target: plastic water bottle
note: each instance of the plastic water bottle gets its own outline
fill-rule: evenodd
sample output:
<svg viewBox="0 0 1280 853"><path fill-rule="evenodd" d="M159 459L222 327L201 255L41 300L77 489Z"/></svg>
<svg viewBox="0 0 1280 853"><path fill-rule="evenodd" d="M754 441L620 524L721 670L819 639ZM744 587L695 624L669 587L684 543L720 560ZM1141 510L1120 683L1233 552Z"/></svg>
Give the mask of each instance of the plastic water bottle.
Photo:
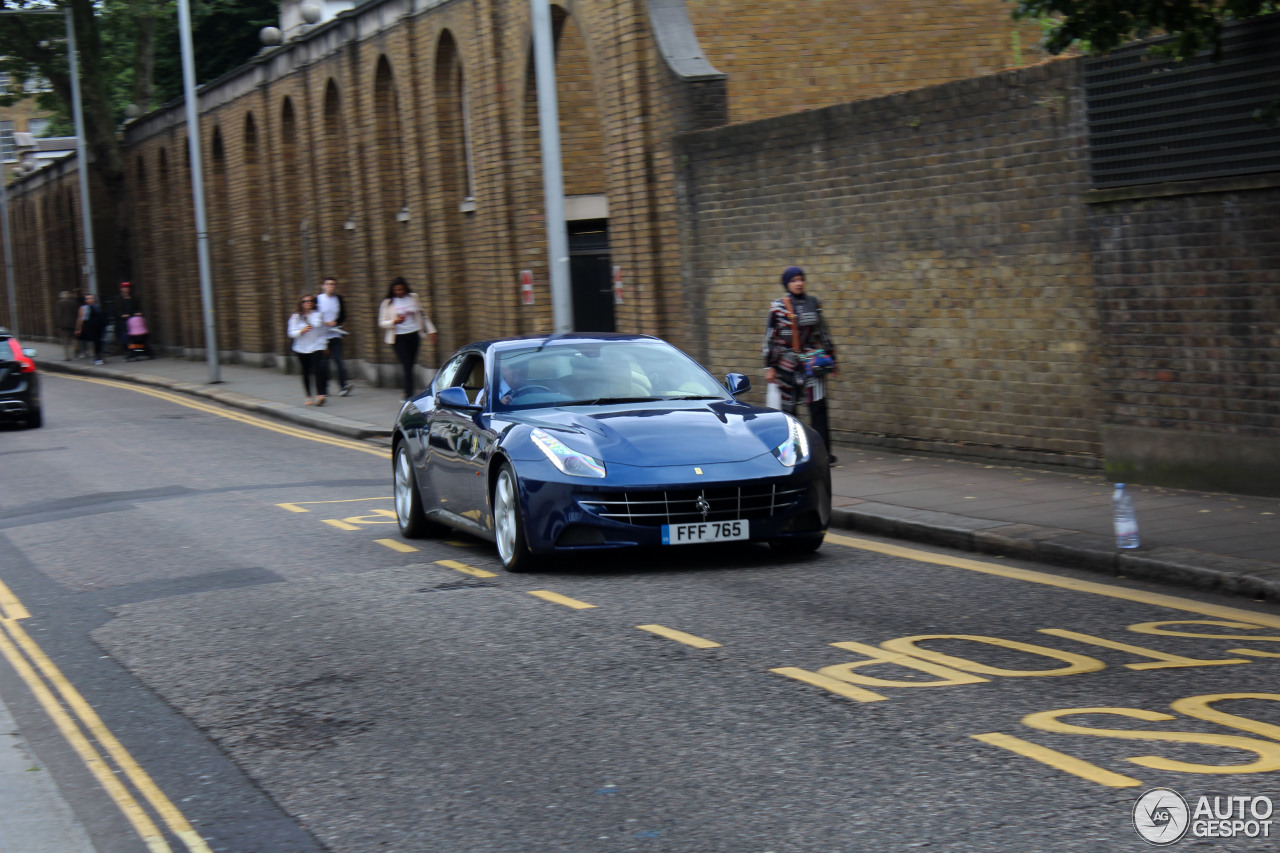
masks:
<svg viewBox="0 0 1280 853"><path fill-rule="evenodd" d="M1138 548L1140 544L1136 517L1132 500L1123 483L1116 483L1113 496L1114 524L1117 548L1128 549Z"/></svg>

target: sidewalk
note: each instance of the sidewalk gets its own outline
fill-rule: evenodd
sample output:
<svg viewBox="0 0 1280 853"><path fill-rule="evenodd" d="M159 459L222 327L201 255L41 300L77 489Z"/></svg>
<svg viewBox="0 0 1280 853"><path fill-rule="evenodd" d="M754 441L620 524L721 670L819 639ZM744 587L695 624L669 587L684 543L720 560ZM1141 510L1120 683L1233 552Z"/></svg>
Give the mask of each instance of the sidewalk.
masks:
<svg viewBox="0 0 1280 853"><path fill-rule="evenodd" d="M1111 486L1101 474L840 446L838 466L833 469L833 527L1042 562L1280 601L1280 499L1233 495L1131 485L1144 547L1120 553L1111 532ZM373 387L359 380L350 397L330 396L324 408L304 406L300 377L269 369L228 364L220 365L221 384L210 385L207 362L164 359L127 363L117 358L98 368L81 361L37 360L43 371L99 376L168 388L282 420L357 439L386 437L399 407L399 389Z"/></svg>
<svg viewBox="0 0 1280 853"><path fill-rule="evenodd" d="M0 852L9 853L94 853L94 849L82 824L74 814L50 773L37 761L4 702L0 696L0 805Z"/></svg>

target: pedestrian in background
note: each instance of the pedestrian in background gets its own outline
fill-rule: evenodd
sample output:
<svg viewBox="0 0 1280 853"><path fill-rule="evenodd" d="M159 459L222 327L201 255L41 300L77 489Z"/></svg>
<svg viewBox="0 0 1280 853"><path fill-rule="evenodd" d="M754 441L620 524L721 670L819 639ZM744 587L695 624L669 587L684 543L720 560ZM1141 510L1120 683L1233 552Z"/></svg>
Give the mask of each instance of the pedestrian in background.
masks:
<svg viewBox="0 0 1280 853"><path fill-rule="evenodd" d="M76 347L75 358L77 359L89 357L89 342L78 335L81 309L85 303L85 298L82 289L76 287L72 292L72 296L76 304L76 326L72 333L76 339Z"/></svg>
<svg viewBox="0 0 1280 853"><path fill-rule="evenodd" d="M305 395L305 405L324 405L327 393L328 377L326 348L328 341L328 327L324 326L320 312L316 308L315 296L307 295L299 299L297 310L288 320L287 335L293 340L292 347L300 362ZM314 400L312 388L313 383L315 390Z"/></svg>
<svg viewBox="0 0 1280 853"><path fill-rule="evenodd" d="M106 327L106 317L94 294L87 294L84 298L84 303L80 308L75 333L78 338L93 350L93 365L103 365L103 338Z"/></svg>
<svg viewBox="0 0 1280 853"><path fill-rule="evenodd" d="M140 303L134 298L131 282L125 281L120 283L120 296L117 304L118 312L116 327L116 336L121 352L127 355L129 351L128 345L130 336L128 319L141 312Z"/></svg>
<svg viewBox="0 0 1280 853"><path fill-rule="evenodd" d="M64 351L64 360L72 360L76 341L75 334L79 309L79 305L70 290L64 290L59 295L59 299L55 307L55 317L59 339Z"/></svg>
<svg viewBox="0 0 1280 853"><path fill-rule="evenodd" d="M767 382L778 387L782 411L795 415L800 401L808 404L813 428L821 437L826 445L831 463L838 461L831 451L825 375L836 372L834 344L822 313L822 306L817 297L805 292L805 272L797 266L790 266L783 273L781 279L785 294L772 302L768 312L763 350Z"/></svg>
<svg viewBox="0 0 1280 853"><path fill-rule="evenodd" d="M413 370L419 351L422 333L427 334L431 343L436 343L437 330L426 315L417 294L412 291L403 277L397 277L392 282L387 295L379 308L378 326L385 330L385 342L392 345L402 369L404 401L415 395Z"/></svg>
<svg viewBox="0 0 1280 853"><path fill-rule="evenodd" d="M155 358L154 354L149 345L149 329L141 311L136 311L126 320L128 340L126 360L130 361L139 360L144 358L151 359Z"/></svg>
<svg viewBox="0 0 1280 853"><path fill-rule="evenodd" d="M322 280L322 291L317 296L317 308L321 313L324 325L328 330L328 357L336 365L338 390L339 396L348 396L352 389L352 384L348 379L343 359L343 339L346 333L342 327L346 319L345 306L342 298L337 292L337 283L335 277L329 276Z"/></svg>

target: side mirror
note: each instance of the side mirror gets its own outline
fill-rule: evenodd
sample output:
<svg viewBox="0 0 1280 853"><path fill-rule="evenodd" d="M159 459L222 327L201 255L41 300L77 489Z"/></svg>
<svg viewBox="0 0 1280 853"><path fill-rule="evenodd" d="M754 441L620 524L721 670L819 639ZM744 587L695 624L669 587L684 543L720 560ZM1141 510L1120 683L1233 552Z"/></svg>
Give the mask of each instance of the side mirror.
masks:
<svg viewBox="0 0 1280 853"><path fill-rule="evenodd" d="M725 379L725 385L728 391L735 397L751 389L751 385L750 378L745 375L737 373L729 373Z"/></svg>
<svg viewBox="0 0 1280 853"><path fill-rule="evenodd" d="M437 408L448 408L469 411L480 411L480 406L472 403L467 396L466 392L463 388L455 386L443 389L435 395Z"/></svg>

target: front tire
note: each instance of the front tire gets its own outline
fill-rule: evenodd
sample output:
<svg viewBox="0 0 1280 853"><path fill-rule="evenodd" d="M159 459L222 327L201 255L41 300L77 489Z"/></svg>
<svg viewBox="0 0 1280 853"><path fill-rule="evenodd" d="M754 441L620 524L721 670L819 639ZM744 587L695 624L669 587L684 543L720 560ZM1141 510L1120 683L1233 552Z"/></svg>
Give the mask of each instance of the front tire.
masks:
<svg viewBox="0 0 1280 853"><path fill-rule="evenodd" d="M403 443L396 447L393 466L394 484L394 498L397 520L401 534L406 538L422 538L429 533L431 525L425 516L422 506L421 496L417 486L412 461Z"/></svg>
<svg viewBox="0 0 1280 853"><path fill-rule="evenodd" d="M539 562L537 558L528 548L519 496L518 482L510 463L503 463L495 483L492 499L496 543L503 566L509 572L522 573L534 570Z"/></svg>

